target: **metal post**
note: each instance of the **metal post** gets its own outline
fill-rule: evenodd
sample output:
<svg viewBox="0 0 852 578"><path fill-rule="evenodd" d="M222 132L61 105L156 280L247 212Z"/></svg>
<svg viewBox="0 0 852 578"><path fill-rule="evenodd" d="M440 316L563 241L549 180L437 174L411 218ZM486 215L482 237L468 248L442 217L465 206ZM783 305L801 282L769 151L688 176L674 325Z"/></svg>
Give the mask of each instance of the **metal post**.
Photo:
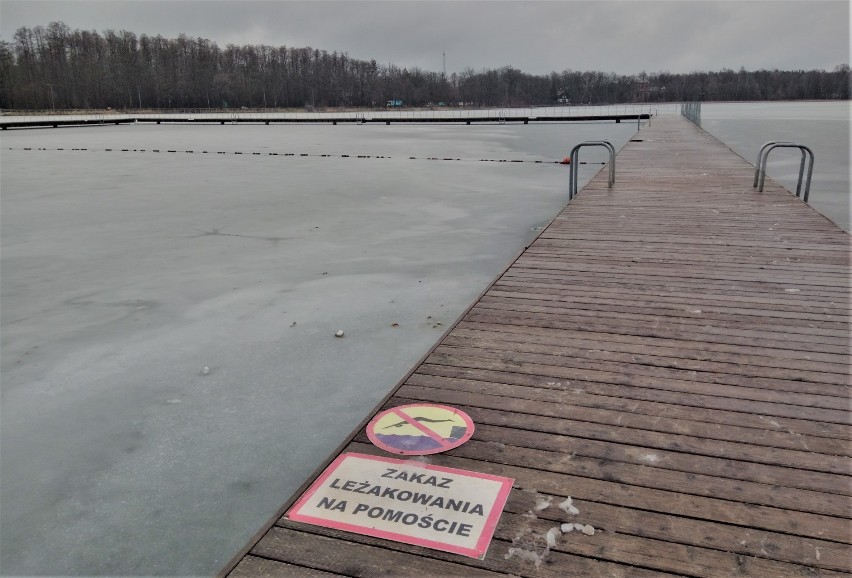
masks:
<svg viewBox="0 0 852 578"><path fill-rule="evenodd" d="M45 83L49 88L50 91L51 105L52 110L55 111L55 105L53 87L52 83Z"/></svg>

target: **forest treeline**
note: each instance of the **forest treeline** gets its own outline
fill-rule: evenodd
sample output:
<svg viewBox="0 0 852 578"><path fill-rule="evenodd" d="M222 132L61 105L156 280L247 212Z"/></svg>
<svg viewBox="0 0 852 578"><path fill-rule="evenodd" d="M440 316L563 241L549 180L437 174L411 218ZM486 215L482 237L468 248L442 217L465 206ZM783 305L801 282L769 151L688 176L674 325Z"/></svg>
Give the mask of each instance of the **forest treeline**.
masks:
<svg viewBox="0 0 852 578"><path fill-rule="evenodd" d="M664 72L621 75L610 73L567 70L546 75L530 75L512 67L478 70L469 69L451 75L350 58L347 54L303 47L252 45L218 47L216 43L203 38L136 35L131 32L73 30L59 21L45 27L19 28L11 41L0 40L0 108L7 109L264 108L322 107L384 107L390 101L401 101L404 106L446 105L493 106L526 106L562 103L605 104L627 102L731 101L821 99L850 99L850 70L847 64L838 65L833 71L728 70L674 74Z"/></svg>

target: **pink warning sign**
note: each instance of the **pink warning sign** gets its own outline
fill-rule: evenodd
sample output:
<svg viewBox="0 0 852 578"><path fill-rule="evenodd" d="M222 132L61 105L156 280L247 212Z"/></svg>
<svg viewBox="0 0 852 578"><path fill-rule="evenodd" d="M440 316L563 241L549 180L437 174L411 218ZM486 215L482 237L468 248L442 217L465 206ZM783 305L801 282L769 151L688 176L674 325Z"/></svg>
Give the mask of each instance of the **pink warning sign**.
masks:
<svg viewBox="0 0 852 578"><path fill-rule="evenodd" d="M425 464L420 462L351 453L338 457L297 501L285 516L292 520L362 534L477 558L484 558L513 483L512 479L481 473Z"/></svg>

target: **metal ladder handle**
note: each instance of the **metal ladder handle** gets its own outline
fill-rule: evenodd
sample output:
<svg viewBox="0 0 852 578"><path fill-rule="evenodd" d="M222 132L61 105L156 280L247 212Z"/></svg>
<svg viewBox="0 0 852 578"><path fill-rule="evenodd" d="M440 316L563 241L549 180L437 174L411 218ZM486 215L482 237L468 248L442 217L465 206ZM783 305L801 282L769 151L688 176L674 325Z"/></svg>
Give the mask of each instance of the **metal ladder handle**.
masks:
<svg viewBox="0 0 852 578"><path fill-rule="evenodd" d="M796 197L800 196L802 181L803 174L804 170L806 157L806 153L804 149L800 149L801 153L800 167L798 176L796 193Z"/></svg>
<svg viewBox="0 0 852 578"><path fill-rule="evenodd" d="M801 158L796 193L796 197L800 196L804 171L804 167L807 153L810 155L810 159L808 175L805 190L804 200L807 201L809 193L811 179L814 161L814 155L810 148L794 142L785 142L772 143L763 155L762 162L758 168L760 173L759 186L759 192L763 191L768 161L769 152L775 148L799 148L801 152Z"/></svg>
<svg viewBox="0 0 852 578"><path fill-rule="evenodd" d="M603 146L609 150L610 154L609 173L608 185L611 189L615 181L615 150L612 144L608 141L587 141L576 146L571 152L571 187L569 190L569 200L573 198L578 192L579 150L582 146Z"/></svg>
<svg viewBox="0 0 852 578"><path fill-rule="evenodd" d="M758 155L757 160L755 164L755 174L754 178L753 187L757 187L758 185L760 170L761 165L763 161L766 148L772 145L779 144L795 144L791 141L769 141L764 143L760 149Z"/></svg>
<svg viewBox="0 0 852 578"><path fill-rule="evenodd" d="M601 146L607 148L610 154L609 173L608 185L611 189L615 181L615 150L612 144L607 141L589 141L580 143L573 148L570 154L569 201L573 199L578 192L578 182L579 149L585 146Z"/></svg>
<svg viewBox="0 0 852 578"><path fill-rule="evenodd" d="M616 153L614 147L610 141L602 140L598 141L586 141L586 143L602 144L608 149L610 153L609 172L609 187L611 188L615 182L615 171Z"/></svg>
<svg viewBox="0 0 852 578"><path fill-rule="evenodd" d="M802 199L804 202L808 202L811 181L815 156L812 150L807 146L795 143L787 142L771 144L763 156L763 161L760 169L759 192L763 192L769 152L775 148L796 148L800 149L802 155L800 164L799 177L797 185L796 196L799 197L802 186L802 177L804 173L804 168L806 156L810 156L807 178L805 184L804 193Z"/></svg>

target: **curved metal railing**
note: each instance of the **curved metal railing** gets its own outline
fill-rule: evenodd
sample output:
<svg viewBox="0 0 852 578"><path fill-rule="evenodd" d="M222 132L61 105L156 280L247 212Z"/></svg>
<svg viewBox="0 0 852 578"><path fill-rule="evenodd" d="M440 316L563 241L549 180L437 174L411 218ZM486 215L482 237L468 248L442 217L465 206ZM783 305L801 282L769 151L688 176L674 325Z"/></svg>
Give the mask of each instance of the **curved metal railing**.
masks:
<svg viewBox="0 0 852 578"><path fill-rule="evenodd" d="M610 158L609 163L609 168L608 185L611 189L615 181L615 150L612 144L608 141L588 141L580 143L573 148L570 155L569 196L569 201L575 197L578 191L578 185L577 180L578 176L579 154L579 150L585 146L601 146L608 149Z"/></svg>
<svg viewBox="0 0 852 578"><path fill-rule="evenodd" d="M771 141L764 144L759 151L757 161L753 187L758 187L759 192L763 192L766 173L766 169L769 153L776 148L798 148L801 152L801 158L796 193L796 197L801 197L804 202L808 202L810 187L812 176L815 157L813 151L808 147L795 142L785 141ZM810 157L808 168L807 177L804 187L804 191L802 191L802 183L804 174L806 157Z"/></svg>

